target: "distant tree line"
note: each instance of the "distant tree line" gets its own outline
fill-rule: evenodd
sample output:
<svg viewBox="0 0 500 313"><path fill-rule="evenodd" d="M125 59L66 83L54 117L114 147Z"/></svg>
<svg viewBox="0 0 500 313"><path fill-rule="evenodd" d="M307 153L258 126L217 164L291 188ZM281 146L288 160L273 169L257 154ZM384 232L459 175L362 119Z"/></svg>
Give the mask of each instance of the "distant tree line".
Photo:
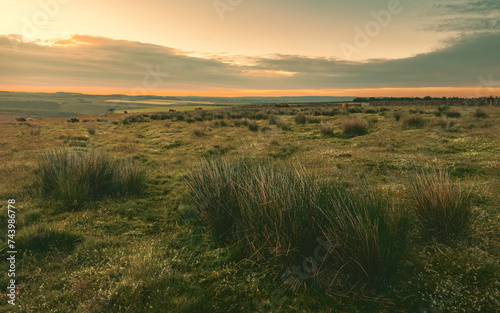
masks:
<svg viewBox="0 0 500 313"><path fill-rule="evenodd" d="M415 104L434 105L500 105L498 97L491 96L489 97L467 98L455 97L433 97L427 96L422 98L420 97L360 97L353 99L353 102L358 103L369 103L373 105L411 105Z"/></svg>

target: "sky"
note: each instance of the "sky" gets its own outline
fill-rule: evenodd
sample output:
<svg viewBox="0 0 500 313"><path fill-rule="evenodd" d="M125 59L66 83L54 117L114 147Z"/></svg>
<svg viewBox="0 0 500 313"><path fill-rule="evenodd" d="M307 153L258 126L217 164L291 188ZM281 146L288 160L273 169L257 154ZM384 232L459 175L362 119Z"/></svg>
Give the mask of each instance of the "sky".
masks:
<svg viewBox="0 0 500 313"><path fill-rule="evenodd" d="M344 96L449 96L470 97L500 95L500 0L357 0L345 1L323 0L127 0L87 1L65 0L0 0L0 90L23 91L67 91L104 94L119 93L134 95L269 96L319 95Z"/></svg>

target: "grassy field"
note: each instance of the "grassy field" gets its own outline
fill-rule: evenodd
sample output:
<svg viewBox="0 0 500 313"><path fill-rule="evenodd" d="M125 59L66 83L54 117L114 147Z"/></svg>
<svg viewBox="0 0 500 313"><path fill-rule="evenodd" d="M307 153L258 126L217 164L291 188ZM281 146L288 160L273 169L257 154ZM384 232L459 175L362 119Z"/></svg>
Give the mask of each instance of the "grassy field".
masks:
<svg viewBox="0 0 500 313"><path fill-rule="evenodd" d="M20 123L8 120L0 124L0 189L2 260L7 259L7 199L16 200L16 306L7 305L8 262L0 264L0 312L497 312L500 305L499 234L500 216L500 107L436 107L423 104L418 106L353 108L345 112L337 106L218 108L211 110L107 117L69 122L64 118ZM91 188L92 179L102 182L98 190L114 187L107 194ZM49 184L59 178L64 184ZM445 213L446 206L455 208Z"/></svg>
<svg viewBox="0 0 500 313"><path fill-rule="evenodd" d="M173 105L171 106L157 106L153 108L147 108L137 109L127 110L128 113L140 113L161 112L167 112L172 109L176 110L177 111L194 111L197 106L192 105L186 106L188 105L182 106ZM205 105L200 105L199 107L202 107L204 111L205 110L213 110L217 109L228 108L228 106ZM116 113L122 113L125 111L119 111Z"/></svg>
<svg viewBox="0 0 500 313"><path fill-rule="evenodd" d="M42 118L55 118L105 114L108 110L113 109L121 113L126 110L133 112L167 111L172 108L178 111L185 111L194 110L195 107L201 106L205 109L219 108L232 106L232 104L217 105L212 102L191 100L143 100L132 98L132 100L125 96L72 94L60 93L4 93L0 92L0 115L13 115L17 117Z"/></svg>

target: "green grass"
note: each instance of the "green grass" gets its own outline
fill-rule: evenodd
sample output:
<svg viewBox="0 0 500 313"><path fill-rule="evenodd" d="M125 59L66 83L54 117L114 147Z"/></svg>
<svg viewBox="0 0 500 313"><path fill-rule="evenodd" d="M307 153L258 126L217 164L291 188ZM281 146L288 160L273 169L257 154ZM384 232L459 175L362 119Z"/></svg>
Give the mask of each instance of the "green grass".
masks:
<svg viewBox="0 0 500 313"><path fill-rule="evenodd" d="M49 226L45 224L39 224L25 229L16 241L18 246L24 251L34 253L46 253L50 251L60 251L68 253L74 250L78 243L83 242L83 236L69 231L59 229L53 226Z"/></svg>
<svg viewBox="0 0 500 313"><path fill-rule="evenodd" d="M475 117L476 107L460 106L461 119L446 118L443 108L444 128L431 113L439 109L424 102L410 109L429 120L428 127L402 131L402 123L378 107L377 122L368 123L374 116L356 108L357 113L348 114L336 104L293 106L281 109L260 105L194 112L167 113L168 119L143 118L149 122L122 124L123 115L116 114L103 118L82 117L80 123L66 123L67 118L40 120L28 123L15 123L12 116L0 118L0 165L0 209L7 210L6 199L16 199L16 248L20 251L16 265L18 305L11 307L1 302L0 311L13 312L402 312L495 312L499 304L498 237L500 190L500 110L493 106L480 106L489 117L482 120ZM104 152L113 161L122 164L128 159L134 160L131 168L147 170L147 183L142 186L140 174L120 165L124 177L131 177L127 189L143 186L138 194L131 197L113 192L77 207L63 204L56 196L42 196L36 173L44 149L64 150L82 156L92 151ZM411 196L410 183L422 168L426 174L434 168L448 169L451 185L462 186L462 196L471 188L471 218L467 231L447 236L431 227L429 233L420 221ZM198 171L201 158L222 156L232 165L219 175L207 170L196 183L203 192L198 206L186 185L192 171ZM362 136L343 135L343 120L353 116L367 120L369 132ZM324 136L317 124L293 122L297 113L317 117L335 129L335 136ZM199 209L204 205L213 209L212 221L221 231L215 232ZM97 97L79 105L104 113ZM44 100L61 104L60 109L69 109L61 102L74 101L62 96ZM1 231L1 257L5 259L7 232ZM409 107L386 105L393 111L408 115ZM207 136L194 136L193 127L205 128ZM251 120L257 123L259 131L254 133L247 128ZM0 214L0 228L6 230L8 218ZM0 262L0 272L8 273L9 262ZM7 286L9 276L2 275L0 285ZM284 132L279 127L279 121L289 125ZM267 124L273 114L278 125ZM231 220L227 212L240 218ZM87 131L95 127L95 136ZM460 218L450 218L451 225Z"/></svg>

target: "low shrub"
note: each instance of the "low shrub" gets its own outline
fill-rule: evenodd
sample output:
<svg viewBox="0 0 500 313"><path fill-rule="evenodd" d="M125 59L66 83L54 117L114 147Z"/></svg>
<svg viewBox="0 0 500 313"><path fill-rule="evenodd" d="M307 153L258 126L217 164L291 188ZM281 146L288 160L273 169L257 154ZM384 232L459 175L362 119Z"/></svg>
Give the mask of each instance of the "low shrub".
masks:
<svg viewBox="0 0 500 313"><path fill-rule="evenodd" d="M160 113L156 113L151 115L150 118L152 120L161 120L172 119L174 115L164 112Z"/></svg>
<svg viewBox="0 0 500 313"><path fill-rule="evenodd" d="M348 111L350 113L363 113L363 109L358 107L353 107L355 108L349 108Z"/></svg>
<svg viewBox="0 0 500 313"><path fill-rule="evenodd" d="M145 115L130 115L132 116L128 116L122 120L123 125L127 125L133 123L141 123L149 121L148 120Z"/></svg>

